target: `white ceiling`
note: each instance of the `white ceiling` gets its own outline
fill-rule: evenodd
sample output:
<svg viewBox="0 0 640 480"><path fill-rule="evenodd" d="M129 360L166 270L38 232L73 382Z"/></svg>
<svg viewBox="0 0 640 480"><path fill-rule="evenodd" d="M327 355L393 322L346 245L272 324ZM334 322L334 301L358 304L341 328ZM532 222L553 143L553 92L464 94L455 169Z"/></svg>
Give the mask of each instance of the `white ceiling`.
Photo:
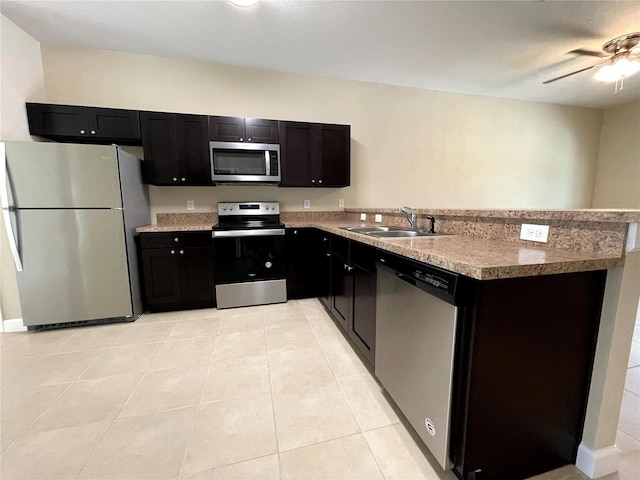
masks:
<svg viewBox="0 0 640 480"><path fill-rule="evenodd" d="M93 48L196 60L306 74L474 94L600 108L628 103L640 99L640 74L626 81L623 90L614 96L614 85L599 83L592 79L592 72L585 72L548 85L542 85L542 81L597 63L599 58L574 56L566 52L576 48L600 49L603 43L616 36L640 30L640 1L350 1L264 0L252 8L237 8L225 1L1 1L1 12L42 43L80 48Z"/></svg>

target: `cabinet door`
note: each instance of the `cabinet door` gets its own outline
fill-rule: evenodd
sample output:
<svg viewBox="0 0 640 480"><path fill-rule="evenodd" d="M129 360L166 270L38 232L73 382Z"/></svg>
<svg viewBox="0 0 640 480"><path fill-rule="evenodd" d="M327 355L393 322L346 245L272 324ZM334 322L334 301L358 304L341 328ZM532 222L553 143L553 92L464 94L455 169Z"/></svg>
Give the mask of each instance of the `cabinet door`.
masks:
<svg viewBox="0 0 640 480"><path fill-rule="evenodd" d="M317 144L315 132L313 124L300 122L280 122L281 167L281 181L280 186L302 187L307 186L312 186L311 179L311 169L315 159L317 158Z"/></svg>
<svg viewBox="0 0 640 480"><path fill-rule="evenodd" d="M151 112L140 112L141 129L144 154L143 171L146 183L160 185L177 185L181 179L177 159L177 154L175 128L175 115L171 114Z"/></svg>
<svg viewBox="0 0 640 480"><path fill-rule="evenodd" d="M321 124L319 128L320 159L321 171L317 180L317 186L332 187L344 187L350 185L350 126L346 125L335 125Z"/></svg>
<svg viewBox="0 0 640 480"><path fill-rule="evenodd" d="M348 328L350 316L351 302L353 291L353 275L349 272L347 260L332 252L331 261L331 310L334 316L346 331Z"/></svg>
<svg viewBox="0 0 640 480"><path fill-rule="evenodd" d="M245 132L245 119L242 117L234 117L213 116L209 117L210 129L210 139L216 141L244 142L246 137Z"/></svg>
<svg viewBox="0 0 640 480"><path fill-rule="evenodd" d="M210 245L206 247L186 247L179 250L180 260L180 276L181 282L182 302L186 309L194 305L191 304L205 304L214 305L215 298L213 266L213 249Z"/></svg>
<svg viewBox="0 0 640 480"><path fill-rule="evenodd" d="M187 185L212 185L211 177L209 147L209 125L207 116L189 115L176 115L176 127L177 159L180 169L180 183Z"/></svg>
<svg viewBox="0 0 640 480"><path fill-rule="evenodd" d="M369 273L357 267L353 271L353 305L352 316L349 326L349 335L372 365L375 359L376 312L376 276Z"/></svg>
<svg viewBox="0 0 640 480"><path fill-rule="evenodd" d="M312 228L286 229L287 275L287 291L289 299L304 298L314 298L322 295L324 284L320 269L324 254L321 249L322 232Z"/></svg>
<svg viewBox="0 0 640 480"><path fill-rule="evenodd" d="M141 249L143 266L144 284L147 304L153 309L154 305L174 304L180 302L181 297L180 272L178 249L162 248L164 249Z"/></svg>
<svg viewBox="0 0 640 480"><path fill-rule="evenodd" d="M320 237L320 243L319 247L321 254L319 261L318 271L319 283L319 296L321 301L326 307L330 308L331 267L330 238L330 233L319 231Z"/></svg>
<svg viewBox="0 0 640 480"><path fill-rule="evenodd" d="M138 111L131 110L88 107L87 113L89 136L104 139L110 139L120 143L138 143L141 138Z"/></svg>
<svg viewBox="0 0 640 480"><path fill-rule="evenodd" d="M279 140L278 121L272 120L249 118L245 118L245 123L246 141L254 143L277 144Z"/></svg>
<svg viewBox="0 0 640 480"><path fill-rule="evenodd" d="M87 126L87 111L85 107L79 106L55 105L32 103L26 103L30 135L61 137L89 137L89 132Z"/></svg>

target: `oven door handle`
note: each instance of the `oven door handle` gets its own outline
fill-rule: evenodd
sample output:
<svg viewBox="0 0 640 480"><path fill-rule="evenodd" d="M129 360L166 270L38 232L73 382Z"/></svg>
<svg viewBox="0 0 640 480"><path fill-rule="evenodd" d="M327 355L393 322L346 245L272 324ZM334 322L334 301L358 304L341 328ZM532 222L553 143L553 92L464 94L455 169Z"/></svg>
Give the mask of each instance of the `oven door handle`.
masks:
<svg viewBox="0 0 640 480"><path fill-rule="evenodd" d="M215 238L251 237L264 236L285 236L285 229L250 229L248 230L230 230L212 231L212 237Z"/></svg>

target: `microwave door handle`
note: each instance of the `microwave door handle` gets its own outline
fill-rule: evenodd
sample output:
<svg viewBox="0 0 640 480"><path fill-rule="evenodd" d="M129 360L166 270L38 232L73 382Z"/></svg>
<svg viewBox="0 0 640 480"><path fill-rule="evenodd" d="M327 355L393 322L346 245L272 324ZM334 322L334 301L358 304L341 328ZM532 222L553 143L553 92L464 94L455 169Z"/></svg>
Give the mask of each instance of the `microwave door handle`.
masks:
<svg viewBox="0 0 640 480"><path fill-rule="evenodd" d="M13 227L10 216L10 212L14 211L16 215L16 227L19 228L19 223L18 210L11 206L9 200L9 188L13 188L8 173L6 153L4 143L0 141L0 205L9 243L9 248L13 257L16 269L19 273L23 271L23 267L18 246L17 238L13 231Z"/></svg>
<svg viewBox="0 0 640 480"><path fill-rule="evenodd" d="M266 148L264 152L265 156L266 164L266 168L265 175L268 176L269 176L271 171L270 166L270 151L267 149Z"/></svg>

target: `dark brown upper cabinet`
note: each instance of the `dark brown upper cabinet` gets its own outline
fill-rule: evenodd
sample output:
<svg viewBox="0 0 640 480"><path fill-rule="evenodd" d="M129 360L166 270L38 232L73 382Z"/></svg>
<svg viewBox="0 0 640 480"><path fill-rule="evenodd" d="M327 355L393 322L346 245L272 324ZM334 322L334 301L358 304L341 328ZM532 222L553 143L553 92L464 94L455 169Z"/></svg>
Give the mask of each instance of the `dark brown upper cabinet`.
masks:
<svg viewBox="0 0 640 480"><path fill-rule="evenodd" d="M212 116L209 118L210 124L210 139L214 141L244 142L272 144L278 143L278 121L276 120L235 117Z"/></svg>
<svg viewBox="0 0 640 480"><path fill-rule="evenodd" d="M350 125L323 124L299 122L286 122L280 121L281 164L282 178L280 186L291 187L344 187L350 185Z"/></svg>
<svg viewBox="0 0 640 480"><path fill-rule="evenodd" d="M34 103L26 103L30 134L60 141L67 141L84 143L107 144L113 143L139 145L141 140L138 111L132 110L77 106Z"/></svg>
<svg viewBox="0 0 640 480"><path fill-rule="evenodd" d="M208 117L203 115L189 115L153 112L140 112L140 116L144 156L143 169L145 182L156 185L172 185L191 186L212 185L208 145Z"/></svg>

